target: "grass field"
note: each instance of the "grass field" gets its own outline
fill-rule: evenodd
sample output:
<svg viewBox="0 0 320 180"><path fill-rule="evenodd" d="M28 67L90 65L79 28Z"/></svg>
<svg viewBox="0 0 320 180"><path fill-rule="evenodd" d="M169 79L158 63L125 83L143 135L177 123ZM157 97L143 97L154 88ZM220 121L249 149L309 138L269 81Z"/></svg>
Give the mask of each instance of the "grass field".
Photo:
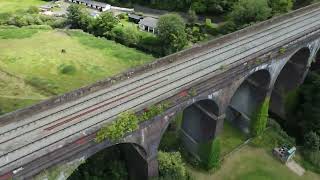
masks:
<svg viewBox="0 0 320 180"><path fill-rule="evenodd" d="M242 144L247 139L245 134L239 130L239 129L232 126L229 122L225 120L224 125L223 131L221 135L220 134L221 151L221 155L223 156L230 152L238 146Z"/></svg>
<svg viewBox="0 0 320 180"><path fill-rule="evenodd" d="M145 54L134 49L126 47L104 39L100 39L80 31L48 30L40 30L22 28L18 29L0 29L0 73L0 109L5 112L11 111L16 109L39 101L47 97L66 92L94 82L115 74L119 73L129 68L151 61L153 57ZM18 97L16 99L11 96L13 96ZM66 51L63 54L62 50Z"/></svg>
<svg viewBox="0 0 320 180"><path fill-rule="evenodd" d="M320 175L307 171L306 174L301 177L295 174L291 171L284 165L277 160L272 157L271 152L269 152L264 149L251 147L247 145L239 151L226 158L219 170L212 174L206 172L202 172L196 171L190 167L188 168L193 175L198 180L207 180L211 179L220 180L280 180L316 180L320 179Z"/></svg>
<svg viewBox="0 0 320 180"><path fill-rule="evenodd" d="M0 0L0 13L11 12L15 12L13 11L28 9L28 7L33 6L37 6L46 3L45 1L41 0Z"/></svg>
<svg viewBox="0 0 320 180"><path fill-rule="evenodd" d="M282 180L316 180L320 179L320 175L312 172L308 171L301 177L295 174L279 161L272 156L272 148L279 145L279 139L283 136L273 128L269 128L262 136L255 138L248 144L244 146L239 150L224 158L219 169L214 172L210 172L200 171L189 166L188 169L197 180L206 180L210 179L221 180ZM243 134L231 126L227 123L225 123L224 130L221 136L221 143L222 153L227 152L235 148L239 143L241 144L245 138Z"/></svg>

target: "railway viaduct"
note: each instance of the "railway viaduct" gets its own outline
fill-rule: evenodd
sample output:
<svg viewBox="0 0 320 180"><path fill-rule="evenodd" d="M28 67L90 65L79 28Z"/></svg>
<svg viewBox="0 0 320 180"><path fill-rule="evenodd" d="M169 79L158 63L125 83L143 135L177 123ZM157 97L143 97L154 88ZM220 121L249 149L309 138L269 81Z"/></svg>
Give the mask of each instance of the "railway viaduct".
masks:
<svg viewBox="0 0 320 180"><path fill-rule="evenodd" d="M253 112L266 100L270 98L270 111L282 117L285 117L284 100L287 94L298 87L303 81L310 68L319 66L320 58L320 4L315 4L305 8L277 17L209 42L160 59L153 62L91 85L48 100L27 108L10 113L0 117L0 179L31 179L44 170L69 164L78 160L84 160L106 148L120 146L124 149L127 160L128 170L132 178L146 179L157 175L158 171L157 153L159 144L164 133L172 120L179 114L183 114L182 119L181 132L183 141L188 151L198 158L206 159L206 153L200 152L202 147L213 141L222 132L224 121L228 120L245 132L249 132L250 118ZM162 114L140 124L138 130L128 134L117 142L106 141L97 144L94 140L97 131L104 125L112 122L122 112L129 110L138 112L150 106L162 102L170 102L171 106Z"/></svg>

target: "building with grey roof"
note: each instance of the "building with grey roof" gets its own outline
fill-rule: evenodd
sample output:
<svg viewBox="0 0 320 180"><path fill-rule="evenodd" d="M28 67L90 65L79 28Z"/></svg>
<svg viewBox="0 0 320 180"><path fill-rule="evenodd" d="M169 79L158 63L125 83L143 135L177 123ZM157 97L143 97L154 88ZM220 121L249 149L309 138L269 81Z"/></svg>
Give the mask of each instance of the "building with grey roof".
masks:
<svg viewBox="0 0 320 180"><path fill-rule="evenodd" d="M132 22L136 23L137 25L139 23L142 18L143 20L143 16L138 15L130 13L131 14L128 14L129 21Z"/></svg>
<svg viewBox="0 0 320 180"><path fill-rule="evenodd" d="M86 5L88 7L99 10L100 11L106 11L111 9L111 5L104 3L95 1L87 0L66 0L66 1L74 3Z"/></svg>
<svg viewBox="0 0 320 180"><path fill-rule="evenodd" d="M158 19L150 17L148 17L141 19L139 22L139 28L142 30L149 32L156 33L157 23L158 23Z"/></svg>

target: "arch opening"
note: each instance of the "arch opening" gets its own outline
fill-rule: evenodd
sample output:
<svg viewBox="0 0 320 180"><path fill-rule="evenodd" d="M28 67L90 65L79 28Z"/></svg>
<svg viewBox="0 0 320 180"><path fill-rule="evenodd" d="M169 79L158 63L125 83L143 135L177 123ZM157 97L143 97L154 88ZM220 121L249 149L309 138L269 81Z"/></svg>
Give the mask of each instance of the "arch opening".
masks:
<svg viewBox="0 0 320 180"><path fill-rule="evenodd" d="M267 70L261 70L254 73L247 78L238 88L231 99L229 104L226 110L226 120L233 126L239 128L243 132L247 134L250 133L250 124L251 126L250 120L254 114L265 100L267 96L268 91L271 79L270 74Z"/></svg>
<svg viewBox="0 0 320 180"><path fill-rule="evenodd" d="M103 150L98 152L87 159L85 163L80 165L68 178L68 180L76 180L80 179L84 180L99 179L124 179L133 180L148 179L148 167L146 159L145 161L146 154L145 150L137 144L129 143L120 144L114 145Z"/></svg>
<svg viewBox="0 0 320 180"><path fill-rule="evenodd" d="M316 56L311 65L310 70L313 71L319 71L320 69L320 49L319 49L316 54Z"/></svg>
<svg viewBox="0 0 320 180"><path fill-rule="evenodd" d="M285 118L285 100L289 93L295 91L304 80L308 66L308 60L310 56L310 52L309 48L305 47L296 52L290 59L283 68L280 73L274 85L274 86L271 97L270 107L270 111L277 116L283 118Z"/></svg>
<svg viewBox="0 0 320 180"><path fill-rule="evenodd" d="M193 140L199 143L203 143L212 140L215 134L216 121L219 113L219 109L217 104L213 101L209 100L201 100L203 101L196 102L188 107L183 111L183 117L181 129L183 135L184 134L190 136Z"/></svg>
<svg viewBox="0 0 320 180"><path fill-rule="evenodd" d="M159 148L160 151L171 152L180 152L183 158L188 162L196 160L204 165L208 163L208 159L210 159L211 153L210 155L211 145L215 138L216 132L217 118L219 114L219 107L214 101L206 99L194 103L189 106L182 111L178 113L176 117L172 119L166 131L163 135Z"/></svg>

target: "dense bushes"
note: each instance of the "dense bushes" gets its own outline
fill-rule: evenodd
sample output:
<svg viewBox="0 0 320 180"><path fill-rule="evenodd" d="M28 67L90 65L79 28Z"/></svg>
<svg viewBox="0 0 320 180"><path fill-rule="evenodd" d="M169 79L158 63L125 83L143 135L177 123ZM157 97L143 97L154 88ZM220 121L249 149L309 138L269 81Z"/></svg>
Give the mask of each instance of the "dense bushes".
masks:
<svg viewBox="0 0 320 180"><path fill-rule="evenodd" d="M178 152L165 152L159 151L158 155L159 169L159 179L162 180L188 180L189 178L187 171L183 162L181 154Z"/></svg>
<svg viewBox="0 0 320 180"><path fill-rule="evenodd" d="M268 0L268 3L271 9L272 9L272 13L275 15L288 12L292 9L293 5L293 0Z"/></svg>
<svg viewBox="0 0 320 180"><path fill-rule="evenodd" d="M66 21L65 18L61 17L57 17L49 16L38 14L39 12L38 8L36 7L31 6L28 10L20 12L12 13L0 13L0 25L12 25L20 27L34 25L46 25L50 26L54 28L62 28L66 25Z"/></svg>
<svg viewBox="0 0 320 180"><path fill-rule="evenodd" d="M115 141L119 139L125 135L127 133L132 132L138 129L138 124L139 122L137 117L133 112L129 112L129 111L119 115L118 119L115 121L110 125L108 125L100 129L101 130L97 133L95 141L100 142L101 142L107 138L112 141Z"/></svg>
<svg viewBox="0 0 320 180"><path fill-rule="evenodd" d="M256 22L265 20L271 16L271 12L272 10L268 5L268 4L267 0L239 0L239 2L238 2L234 5L233 10L230 15L231 20L239 27L241 27Z"/></svg>
<svg viewBox="0 0 320 180"><path fill-rule="evenodd" d="M136 115L134 112L128 111L121 114L118 117L112 124L108 124L104 127L101 128L98 132L95 138L96 142L101 142L106 139L108 139L112 141L116 141L122 137L127 133L133 132L134 131L138 129L140 121L141 122L146 121L151 119L155 117L165 111L169 106L169 104L165 103L164 104L160 104L151 106L150 108L145 110L146 111L139 115Z"/></svg>

